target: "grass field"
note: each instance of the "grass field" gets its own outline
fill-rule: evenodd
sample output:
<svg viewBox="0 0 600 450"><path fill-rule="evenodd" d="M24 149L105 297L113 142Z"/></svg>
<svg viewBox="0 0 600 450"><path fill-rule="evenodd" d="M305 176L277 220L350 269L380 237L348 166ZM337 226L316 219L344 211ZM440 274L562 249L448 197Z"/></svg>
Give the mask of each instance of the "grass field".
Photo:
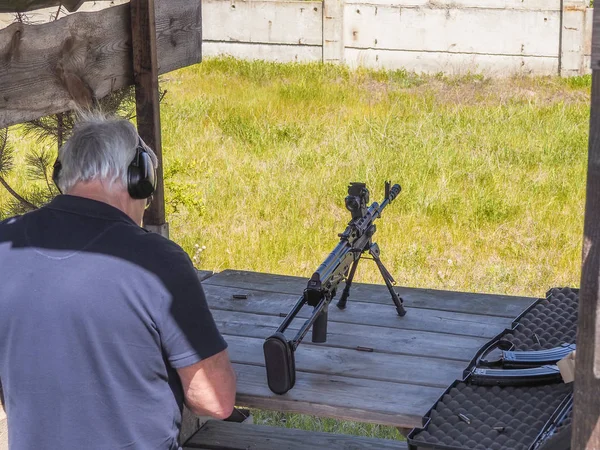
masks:
<svg viewBox="0 0 600 450"><path fill-rule="evenodd" d="M589 107L587 79L517 79L497 82L476 77L450 78L417 76L400 72L353 72L335 66L252 63L227 60L212 60L165 77L164 86L168 91L163 111L163 125L173 238L194 255L201 268L218 271L229 268L309 276L335 243L349 216L342 203L349 181L366 181L376 201L382 197L384 179L400 183L404 190L380 222L377 238L386 262L401 285L510 294L542 295L550 286L579 283ZM357 280L380 282L375 268L364 264Z"/></svg>
<svg viewBox="0 0 600 450"><path fill-rule="evenodd" d="M399 71L353 71L340 67L316 64L280 64L216 59L163 76L162 85L167 91L162 107L162 131L171 237L191 254L199 268L217 271L232 268L309 277L336 242L350 216L343 204L348 181L366 181L373 200L382 200L384 179L402 184L403 191L378 223L377 238L384 262L401 285L454 290L541 296L552 286L579 285L589 111L590 78L519 78L493 80L477 76L452 77L415 75ZM297 416L257 413L259 421L297 426L388 437L397 435L395 430ZM356 281L380 282L376 268L366 264L359 268ZM10 181L19 189L26 182L17 169ZM20 155L33 143L22 139L15 143ZM11 131L18 138L18 127Z"/></svg>

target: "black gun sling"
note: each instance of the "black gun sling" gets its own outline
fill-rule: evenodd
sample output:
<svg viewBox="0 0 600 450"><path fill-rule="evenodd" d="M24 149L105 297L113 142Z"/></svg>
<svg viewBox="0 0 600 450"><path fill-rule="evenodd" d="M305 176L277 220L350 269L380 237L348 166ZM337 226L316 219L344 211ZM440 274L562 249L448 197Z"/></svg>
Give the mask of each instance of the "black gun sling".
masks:
<svg viewBox="0 0 600 450"><path fill-rule="evenodd" d="M283 333L275 333L266 339L263 345L267 376L268 385L272 392L279 394L284 394L294 387L296 374L294 353Z"/></svg>

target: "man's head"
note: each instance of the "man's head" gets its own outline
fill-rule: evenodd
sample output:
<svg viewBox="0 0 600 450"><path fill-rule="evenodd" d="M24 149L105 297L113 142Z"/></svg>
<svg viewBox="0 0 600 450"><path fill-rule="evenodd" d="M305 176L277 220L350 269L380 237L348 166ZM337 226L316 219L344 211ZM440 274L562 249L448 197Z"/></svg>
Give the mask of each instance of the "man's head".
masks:
<svg viewBox="0 0 600 450"><path fill-rule="evenodd" d="M130 216L137 223L141 223L145 206L153 191L157 159L153 151L145 145L130 122L126 120L95 115L86 115L75 126L72 135L59 151L55 181L61 192L105 202L120 209Z"/></svg>

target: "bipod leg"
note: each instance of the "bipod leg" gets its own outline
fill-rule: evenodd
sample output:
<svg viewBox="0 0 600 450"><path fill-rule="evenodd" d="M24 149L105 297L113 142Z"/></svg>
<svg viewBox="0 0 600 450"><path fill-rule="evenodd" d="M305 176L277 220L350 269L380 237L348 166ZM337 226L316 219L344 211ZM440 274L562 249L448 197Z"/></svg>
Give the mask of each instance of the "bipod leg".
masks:
<svg viewBox="0 0 600 450"><path fill-rule="evenodd" d="M399 316L403 316L407 313L403 306L403 301L396 292L393 287L395 280L383 264L379 256L380 252L378 245L374 242L369 249L370 254L377 265L387 287L391 295L393 301L396 307L397 312Z"/></svg>
<svg viewBox="0 0 600 450"><path fill-rule="evenodd" d="M360 255L353 263L350 270L348 277L347 276L345 287L339 300L336 305L340 309L345 309L350 290L352 283L358 264L360 260Z"/></svg>

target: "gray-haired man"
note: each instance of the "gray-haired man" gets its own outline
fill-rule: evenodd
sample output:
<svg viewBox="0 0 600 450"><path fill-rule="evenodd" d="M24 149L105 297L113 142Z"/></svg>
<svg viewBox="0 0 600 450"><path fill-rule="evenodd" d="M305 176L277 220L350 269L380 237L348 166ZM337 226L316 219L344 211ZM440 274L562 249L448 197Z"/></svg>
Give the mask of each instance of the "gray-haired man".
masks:
<svg viewBox="0 0 600 450"><path fill-rule="evenodd" d="M89 117L77 125L71 138L60 150L54 178L63 193L46 206L33 212L0 222L0 382L3 388L11 449L176 449L183 401L197 414L226 418L231 414L235 397L235 377L227 353L226 344L216 328L191 261L179 246L140 227L145 206L153 190L156 158L128 121Z"/></svg>

